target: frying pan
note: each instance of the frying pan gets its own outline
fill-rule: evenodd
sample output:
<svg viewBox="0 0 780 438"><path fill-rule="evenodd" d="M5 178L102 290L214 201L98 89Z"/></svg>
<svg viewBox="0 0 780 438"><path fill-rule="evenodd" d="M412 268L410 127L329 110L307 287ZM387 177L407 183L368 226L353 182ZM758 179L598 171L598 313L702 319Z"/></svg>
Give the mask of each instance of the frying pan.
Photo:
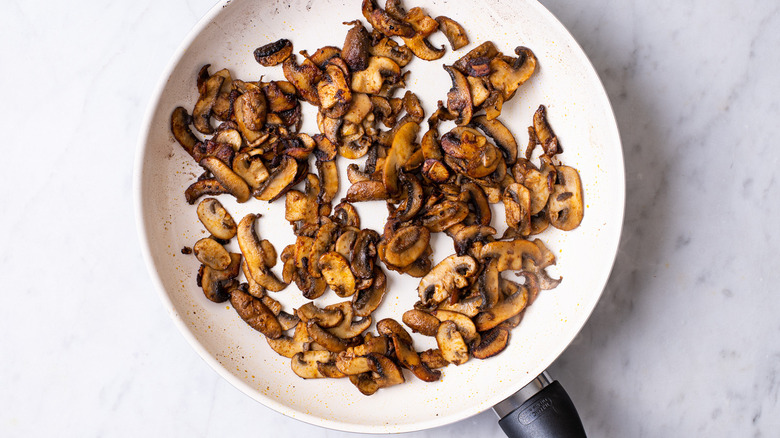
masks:
<svg viewBox="0 0 780 438"><path fill-rule="evenodd" d="M283 80L281 67L261 68L251 56L254 48L283 37L292 40L295 50L313 51L325 45L341 46L348 27L341 22L362 19L359 1L314 0L285 2L281 1L236 0L219 2L192 30L174 56L154 94L140 135L135 172L135 196L138 229L147 265L167 311L190 344L212 368L242 392L284 415L327 428L364 433L408 432L444 425L489 409L534 381L564 350L584 324L598 301L614 261L622 224L625 186L622 152L617 127L606 93L587 57L568 32L542 5L532 0L461 2L437 0L407 0L407 7L420 6L433 16L446 15L464 25L472 43L455 53L450 48L442 60L428 62L416 59L407 67L412 72L406 86L419 95L428 115L452 85L441 64L449 64L483 41L492 40L503 53L511 54L518 44L532 48L539 60L539 70L504 107L501 118L524 146L534 110L541 104L547 105L549 119L563 146L562 162L580 170L586 207L583 223L573 231L546 230L540 237L557 256L557 264L548 271L564 280L557 289L542 292L513 333L508 348L497 357L444 368L441 381L427 384L407 374L407 382L365 397L344 379L302 380L291 372L289 361L273 352L261 335L242 321L228 303L216 304L207 300L196 284L197 260L180 251L206 235L193 207L185 203L183 191L202 171L174 140L169 129L170 112L179 104L191 109L197 99L195 80L201 65L212 64L211 71L229 67L233 77L245 80ZM271 204L254 200L240 205L227 195L218 198L237 221L249 212L262 214L256 231L279 251L296 238L284 217L282 200ZM399 317L416 302L418 280L389 271L387 296L374 318ZM381 231L387 212L382 201L357 204L363 226ZM434 264L453 253L451 239L439 233L433 238ZM305 303L295 286L273 295L290 310ZM317 133L315 112L305 104L303 132ZM419 350L435 347L434 339L415 335L415 347ZM503 210L496 204L494 224L502 234ZM315 302L320 306L339 301L332 292ZM340 159L342 197L346 189L345 159ZM442 34L431 36L433 45L446 44ZM532 412L543 413L550 399ZM238 252L235 241L227 249ZM281 266L272 268L280 276Z"/></svg>

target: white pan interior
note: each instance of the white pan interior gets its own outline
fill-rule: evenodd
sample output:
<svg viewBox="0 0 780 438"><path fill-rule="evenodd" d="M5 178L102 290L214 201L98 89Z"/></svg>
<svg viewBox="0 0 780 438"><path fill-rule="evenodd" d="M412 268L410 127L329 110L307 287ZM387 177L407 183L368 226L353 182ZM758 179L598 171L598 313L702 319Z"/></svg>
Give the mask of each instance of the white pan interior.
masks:
<svg viewBox="0 0 780 438"><path fill-rule="evenodd" d="M263 68L253 60L253 49L280 38L290 38L296 49L312 52L323 45L342 45L348 27L340 23L362 18L359 1L264 1L236 0L220 3L193 29L174 58L161 81L141 134L136 166L136 198L139 230L150 272L174 321L199 354L219 373L247 395L288 416L328 428L368 433L412 431L450 423L488 409L533 379L563 351L584 324L602 292L614 260L622 224L624 201L624 165L617 127L605 92L586 56L561 24L536 1L407 1L407 7L422 6L431 16L446 15L465 25L472 44L455 53L450 50L439 62L412 61L408 88L419 95L428 116L438 100L444 99L451 82L441 64L449 64L480 43L491 39L501 51L511 55L518 44L532 48L539 60L539 70L504 107L501 120L510 127L523 151L528 138L526 130L539 103L547 106L549 119L564 148L561 161L580 170L587 212L580 227L568 233L550 229L540 236L559 259L551 274L565 277L557 289L542 293L512 334L509 348L497 357L482 361L474 359L459 367L447 366L439 383L423 383L407 373L407 383L380 391L371 397L362 396L346 379L302 380L290 370L289 360L274 353L260 334L247 326L227 303L217 304L208 301L196 284L197 260L179 251L206 235L193 207L184 201L183 191L201 171L169 133L169 114L178 105L191 109L197 98L195 79L200 66L210 63L212 72L227 67L236 79L283 79L281 67ZM261 237L271 240L279 252L295 238L283 215L284 200L271 204L254 200L240 206L229 196L218 197L238 222L248 212L263 213L257 229ZM389 271L389 293L374 318L397 318L417 300L418 280ZM387 213L383 201L357 205L364 226L380 231ZM434 263L453 253L451 239L440 233L434 240ZM290 309L304 303L295 285L274 295ZM305 103L303 132L317 133L314 114ZM434 347L434 339L416 336L417 350ZM494 208L494 225L503 233L503 209ZM342 195L349 183L343 171L349 161L340 158ZM318 304L338 302L331 291ZM447 43L441 33L431 39L436 46ZM228 248L238 251L234 241ZM273 269L280 276L280 264Z"/></svg>

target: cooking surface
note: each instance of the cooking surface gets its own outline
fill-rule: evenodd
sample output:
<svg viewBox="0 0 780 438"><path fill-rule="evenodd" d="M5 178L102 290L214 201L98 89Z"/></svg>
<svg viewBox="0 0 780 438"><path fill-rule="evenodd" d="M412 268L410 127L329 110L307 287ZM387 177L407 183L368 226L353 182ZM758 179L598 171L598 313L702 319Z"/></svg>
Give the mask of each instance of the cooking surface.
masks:
<svg viewBox="0 0 780 438"><path fill-rule="evenodd" d="M618 259L604 295L584 330L549 370L569 391L591 436L687 436L770 435L780 428L780 331L776 285L780 279L774 255L780 246L776 225L780 193L774 172L780 155L777 147L780 85L776 79L779 15L763 3L737 6L719 2L687 7L669 1L614 4L598 0L578 7L562 1L542 2L569 28L598 70L614 107L623 139L627 182L626 219ZM276 437L342 435L289 419L249 399L212 371L187 344L166 315L143 264L134 224L131 177L137 132L156 82L183 36L212 5L211 1L78 5L78 11L59 4L20 3L3 13L0 39L6 63L1 74L9 88L1 119L6 120L6 180L12 182L1 198L7 207L0 218L3 304L0 308L0 374L4 397L0 398L0 435L33 436L55 431L74 436L155 434L159 435L256 436L272 431ZM485 412L460 423L408 436L501 436L492 413Z"/></svg>

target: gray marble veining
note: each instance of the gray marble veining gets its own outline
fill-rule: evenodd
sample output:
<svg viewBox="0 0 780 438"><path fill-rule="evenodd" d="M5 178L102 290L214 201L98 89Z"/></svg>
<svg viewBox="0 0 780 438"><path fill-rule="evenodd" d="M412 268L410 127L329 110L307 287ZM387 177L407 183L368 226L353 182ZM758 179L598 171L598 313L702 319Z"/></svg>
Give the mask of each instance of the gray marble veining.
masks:
<svg viewBox="0 0 780 438"><path fill-rule="evenodd" d="M654 2L601 0L582 2L547 0L542 2L564 23L591 58L612 101L624 144L628 193L624 231L618 258L602 299L583 331L549 370L569 390L592 437L725 436L776 437L780 428L780 294L780 264L777 260L780 189L776 170L780 164L780 79L780 4L775 1ZM0 224L0 330L0 436L141 436L263 436L259 428L278 437L332 437L350 435L314 427L279 415L238 392L204 364L170 323L148 278L136 240L131 191L134 148L141 117L163 67L188 30L211 7L211 0L106 2L7 2L0 17L1 82L6 85L2 115L5 186ZM502 436L491 412L446 427L410 434L415 437ZM113 212L111 222L96 213L99 208Z"/></svg>

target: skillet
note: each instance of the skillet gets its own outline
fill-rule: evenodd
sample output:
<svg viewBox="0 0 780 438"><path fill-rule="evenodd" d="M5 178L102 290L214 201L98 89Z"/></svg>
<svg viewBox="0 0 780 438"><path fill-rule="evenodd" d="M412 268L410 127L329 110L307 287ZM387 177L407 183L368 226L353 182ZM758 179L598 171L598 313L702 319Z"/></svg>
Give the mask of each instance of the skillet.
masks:
<svg viewBox="0 0 780 438"><path fill-rule="evenodd" d="M362 18L359 1L314 0L293 2L236 0L218 2L190 32L172 59L154 93L140 134L135 170L135 199L138 229L147 266L164 305L184 337L214 370L250 397L287 416L326 428L363 433L407 432L442 426L489 409L528 385L541 382L537 377L560 355L584 325L600 297L614 261L622 225L625 189L623 159L617 126L606 93L586 55L562 25L535 0L462 2L435 0L406 1L406 7L420 6L433 16L446 15L464 25L472 43L454 53L440 34L430 38L434 46L447 45L447 55L439 61L428 62L416 59L407 67L412 72L406 86L419 95L428 116L452 85L441 64L449 64L480 43L491 39L502 52L510 54L518 44L531 48L539 60L539 70L504 107L501 118L524 146L527 139L525 132L539 103L547 106L549 120L564 147L561 161L580 170L586 207L583 223L574 231L547 230L540 237L557 256L557 265L548 270L554 276L563 276L563 283L552 291L543 291L513 333L507 350L493 358L445 368L440 382L424 383L407 374L407 382L366 398L344 379L302 380L291 372L288 359L276 355L258 333L242 322L228 303L216 304L207 300L196 284L197 260L179 251L205 236L194 207L185 202L183 192L201 171L173 138L168 125L171 111L179 104L191 109L197 99L195 79L200 66L211 63L213 71L229 67L234 78L249 80L284 80L280 67L261 68L252 57L254 48L283 37L292 40L296 51L306 48L310 53L324 45L341 46L348 27L340 23ZM224 195L218 198L237 220L249 213L262 213L257 232L280 251L295 238L284 216L284 203L249 202L243 205ZM399 317L417 301L418 280L389 271L388 294L374 318ZM383 201L356 204L364 227L381 231L386 212ZM434 264L453 252L451 240L441 233L433 238ZM290 309L305 302L293 286L275 296ZM317 133L314 112L304 109L303 132ZM435 346L433 339L415 336L415 347L420 350ZM340 162L341 198L346 190L346 159ZM498 204L493 223L502 234L503 212ZM331 293L329 299L318 300L319 305L339 301ZM234 241L227 248L238 252ZM281 266L272 269L280 276Z"/></svg>

